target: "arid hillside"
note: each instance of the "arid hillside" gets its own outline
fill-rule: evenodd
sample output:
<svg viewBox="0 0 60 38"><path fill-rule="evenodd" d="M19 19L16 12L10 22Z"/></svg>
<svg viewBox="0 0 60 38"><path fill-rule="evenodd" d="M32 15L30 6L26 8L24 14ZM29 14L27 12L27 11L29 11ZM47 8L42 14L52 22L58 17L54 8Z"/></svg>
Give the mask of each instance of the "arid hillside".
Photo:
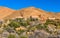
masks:
<svg viewBox="0 0 60 38"><path fill-rule="evenodd" d="M17 18L21 18L22 17L27 18L31 16L35 18L41 18L46 19L50 17L51 18L53 18L60 19L60 13L57 13L47 12L43 10L33 7L24 8L20 10L14 10L4 7L0 7L0 19L6 19Z"/></svg>
<svg viewBox="0 0 60 38"><path fill-rule="evenodd" d="M13 10L9 8L4 7L0 7L0 38L57 38L59 37L60 38L60 13L48 12L41 9L40 9L33 7L24 8L19 10ZM45 37L43 37L43 36L44 36Z"/></svg>
<svg viewBox="0 0 60 38"><path fill-rule="evenodd" d="M12 14L15 10L10 9L5 7L0 7L0 19L3 19L4 17L8 17L8 15Z"/></svg>

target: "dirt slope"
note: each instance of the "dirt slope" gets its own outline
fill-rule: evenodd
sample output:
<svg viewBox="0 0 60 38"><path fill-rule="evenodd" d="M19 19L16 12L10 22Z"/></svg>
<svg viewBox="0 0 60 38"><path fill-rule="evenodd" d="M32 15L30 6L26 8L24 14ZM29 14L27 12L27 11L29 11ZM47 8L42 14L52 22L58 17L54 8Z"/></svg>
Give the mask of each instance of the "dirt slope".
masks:
<svg viewBox="0 0 60 38"><path fill-rule="evenodd" d="M15 10L10 9L5 7L0 7L0 19L1 19L8 16L9 15L15 11Z"/></svg>
<svg viewBox="0 0 60 38"><path fill-rule="evenodd" d="M9 19L14 18L18 18L22 17L27 18L31 16L33 17L46 19L49 17L54 17L60 19L60 13L47 12L43 10L33 7L24 8L20 10L14 10L4 7L0 7L0 19Z"/></svg>

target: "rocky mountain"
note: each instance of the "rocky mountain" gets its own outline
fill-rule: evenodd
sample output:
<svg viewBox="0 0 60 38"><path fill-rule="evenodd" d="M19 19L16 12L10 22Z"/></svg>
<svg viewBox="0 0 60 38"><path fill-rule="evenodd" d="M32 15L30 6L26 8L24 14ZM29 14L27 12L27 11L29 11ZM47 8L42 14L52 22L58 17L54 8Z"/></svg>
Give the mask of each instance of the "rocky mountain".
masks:
<svg viewBox="0 0 60 38"><path fill-rule="evenodd" d="M4 7L0 7L0 19L6 19L17 18L21 18L22 17L27 18L31 16L33 17L46 19L50 17L51 18L53 18L60 19L60 13L57 13L47 12L43 10L33 7L24 8L20 10L13 10L9 8Z"/></svg>

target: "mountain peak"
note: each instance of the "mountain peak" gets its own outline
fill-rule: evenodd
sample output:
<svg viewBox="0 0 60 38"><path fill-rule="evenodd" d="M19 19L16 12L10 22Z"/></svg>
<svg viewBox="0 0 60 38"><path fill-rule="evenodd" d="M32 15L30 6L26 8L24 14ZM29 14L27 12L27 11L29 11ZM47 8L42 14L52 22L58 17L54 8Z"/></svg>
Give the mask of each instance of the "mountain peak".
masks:
<svg viewBox="0 0 60 38"><path fill-rule="evenodd" d="M34 7L27 7L30 8L36 8Z"/></svg>
<svg viewBox="0 0 60 38"><path fill-rule="evenodd" d="M7 16L13 12L15 11L11 9L6 7L0 6L0 19L1 19Z"/></svg>
<svg viewBox="0 0 60 38"><path fill-rule="evenodd" d="M8 8L8 7L0 6L0 8ZM10 9L11 8L9 8L9 9Z"/></svg>
<svg viewBox="0 0 60 38"><path fill-rule="evenodd" d="M7 8L6 7L0 6L0 10L3 9Z"/></svg>
<svg viewBox="0 0 60 38"><path fill-rule="evenodd" d="M0 10L5 10L3 9L10 10L14 10L12 9L7 7L1 6L0 5Z"/></svg>
<svg viewBox="0 0 60 38"><path fill-rule="evenodd" d="M60 13L56 13L50 12L47 13L47 12L41 9L33 7L24 8L20 10L13 10L9 8L1 6L0 7L0 19L7 18L13 18L22 16L22 17L26 18L31 16L35 16L41 18L38 16L42 16L42 18L53 17L57 16L56 17L58 16L60 19L59 15L60 17Z"/></svg>

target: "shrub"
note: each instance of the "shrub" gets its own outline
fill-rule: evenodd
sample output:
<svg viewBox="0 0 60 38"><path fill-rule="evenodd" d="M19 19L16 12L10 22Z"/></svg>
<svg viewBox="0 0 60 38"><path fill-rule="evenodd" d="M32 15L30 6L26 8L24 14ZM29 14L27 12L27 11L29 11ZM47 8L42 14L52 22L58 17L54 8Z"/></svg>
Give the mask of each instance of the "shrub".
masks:
<svg viewBox="0 0 60 38"><path fill-rule="evenodd" d="M24 32L26 31L24 30L18 30L17 33L19 35L23 33Z"/></svg>
<svg viewBox="0 0 60 38"><path fill-rule="evenodd" d="M15 35L10 34L8 37L9 38L16 38Z"/></svg>
<svg viewBox="0 0 60 38"><path fill-rule="evenodd" d="M22 36L19 38L28 38L26 36Z"/></svg>
<svg viewBox="0 0 60 38"><path fill-rule="evenodd" d="M20 26L21 25L17 22L14 21L10 22L9 26L12 27L16 28Z"/></svg>
<svg viewBox="0 0 60 38"><path fill-rule="evenodd" d="M43 26L40 24L35 26L37 27L35 28L39 29L43 29Z"/></svg>
<svg viewBox="0 0 60 38"><path fill-rule="evenodd" d="M20 25L25 27L28 26L27 22L20 22Z"/></svg>

